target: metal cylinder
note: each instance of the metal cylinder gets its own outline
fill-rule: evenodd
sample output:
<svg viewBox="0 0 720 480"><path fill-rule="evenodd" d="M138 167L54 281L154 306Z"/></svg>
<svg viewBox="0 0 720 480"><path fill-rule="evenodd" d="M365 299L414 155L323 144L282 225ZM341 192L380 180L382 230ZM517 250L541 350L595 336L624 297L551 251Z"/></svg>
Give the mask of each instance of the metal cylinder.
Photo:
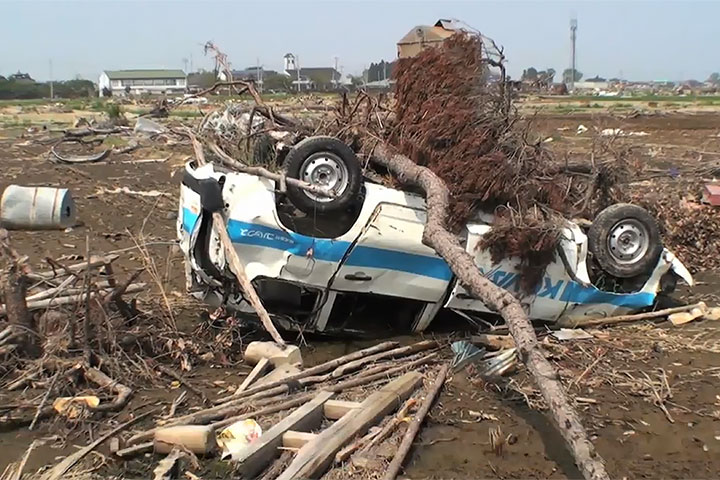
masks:
<svg viewBox="0 0 720 480"><path fill-rule="evenodd" d="M63 229L76 225L76 209L70 191L64 188L42 187L27 187L15 185L10 185L5 190L0 201L0 222L5 229L25 229L29 230L46 229Z"/></svg>

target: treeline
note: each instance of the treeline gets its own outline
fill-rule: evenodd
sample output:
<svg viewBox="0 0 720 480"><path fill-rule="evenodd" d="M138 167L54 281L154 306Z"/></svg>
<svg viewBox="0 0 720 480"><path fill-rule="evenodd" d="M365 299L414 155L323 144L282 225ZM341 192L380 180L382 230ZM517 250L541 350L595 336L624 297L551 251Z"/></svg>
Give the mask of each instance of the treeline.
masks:
<svg viewBox="0 0 720 480"><path fill-rule="evenodd" d="M0 77L0 99L10 100L19 99L31 99L50 98L50 84L48 83L24 80L8 79ZM77 98L97 96L97 91L93 82L88 80L70 80L66 81L58 81L53 83L53 98Z"/></svg>

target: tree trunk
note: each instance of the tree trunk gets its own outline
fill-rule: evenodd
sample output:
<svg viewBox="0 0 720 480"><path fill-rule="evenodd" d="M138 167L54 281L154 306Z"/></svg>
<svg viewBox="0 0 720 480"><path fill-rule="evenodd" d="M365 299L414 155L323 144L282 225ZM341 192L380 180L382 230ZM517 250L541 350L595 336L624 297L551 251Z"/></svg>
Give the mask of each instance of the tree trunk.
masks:
<svg viewBox="0 0 720 480"><path fill-rule="evenodd" d="M444 182L429 169L419 166L403 155L393 154L386 145L380 144L375 148L372 161L385 167L403 182L420 187L425 193L427 208L427 220L423 235L423 243L433 248L448 264L452 271L473 296L481 300L489 308L503 317L517 346L520 357L534 378L567 445L585 479L590 480L608 479L603 460L595 450L586 433L578 415L569 401L555 369L544 356L528 317L518 300L506 290L496 285L482 275L476 265L474 259L461 245L457 237L445 229L449 202L449 192Z"/></svg>
<svg viewBox="0 0 720 480"><path fill-rule="evenodd" d="M39 352L38 338L33 318L28 310L26 301L27 287L27 281L25 274L28 269L24 261L10 245L8 232L3 229L0 233L0 246L4 260L4 269L2 273L1 286L6 308L6 314L9 322L17 332L21 333L19 344L20 348L27 354L35 357Z"/></svg>

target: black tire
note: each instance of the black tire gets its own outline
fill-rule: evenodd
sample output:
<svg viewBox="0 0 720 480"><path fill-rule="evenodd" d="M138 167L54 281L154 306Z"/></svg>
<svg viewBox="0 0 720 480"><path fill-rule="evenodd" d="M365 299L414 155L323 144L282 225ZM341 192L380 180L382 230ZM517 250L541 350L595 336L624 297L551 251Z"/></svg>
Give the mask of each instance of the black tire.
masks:
<svg viewBox="0 0 720 480"><path fill-rule="evenodd" d="M305 174L309 171L320 174L329 170L332 179L332 175L338 175L338 179L347 179L340 181L339 187L344 185L339 194L334 198L318 197L300 188L287 185L287 197L296 208L308 214L337 212L348 208L358 200L362 185L362 175L359 161L351 148L336 138L324 136L317 136L304 139L291 148L284 160L283 166L287 176L317 184ZM322 166L318 167L316 162L320 162Z"/></svg>
<svg viewBox="0 0 720 480"><path fill-rule="evenodd" d="M630 204L615 204L600 212L590 227L588 234L588 248L604 271L613 276L620 278L630 278L649 273L653 270L663 249L659 228L655 219L644 209L638 206Z"/></svg>

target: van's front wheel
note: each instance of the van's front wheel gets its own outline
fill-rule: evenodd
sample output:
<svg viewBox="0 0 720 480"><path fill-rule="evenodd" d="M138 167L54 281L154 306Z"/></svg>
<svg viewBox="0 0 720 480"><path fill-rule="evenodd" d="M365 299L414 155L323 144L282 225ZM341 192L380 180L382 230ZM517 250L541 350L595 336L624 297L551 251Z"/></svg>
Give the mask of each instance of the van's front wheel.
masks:
<svg viewBox="0 0 720 480"><path fill-rule="evenodd" d="M331 197L315 194L297 187L288 185L287 190L288 197L295 207L307 214L336 212L347 208L355 202L358 197L362 184L362 175L359 162L351 148L336 138L323 136L308 137L291 148L284 161L284 168L288 177L295 178L316 186L335 195Z"/></svg>

